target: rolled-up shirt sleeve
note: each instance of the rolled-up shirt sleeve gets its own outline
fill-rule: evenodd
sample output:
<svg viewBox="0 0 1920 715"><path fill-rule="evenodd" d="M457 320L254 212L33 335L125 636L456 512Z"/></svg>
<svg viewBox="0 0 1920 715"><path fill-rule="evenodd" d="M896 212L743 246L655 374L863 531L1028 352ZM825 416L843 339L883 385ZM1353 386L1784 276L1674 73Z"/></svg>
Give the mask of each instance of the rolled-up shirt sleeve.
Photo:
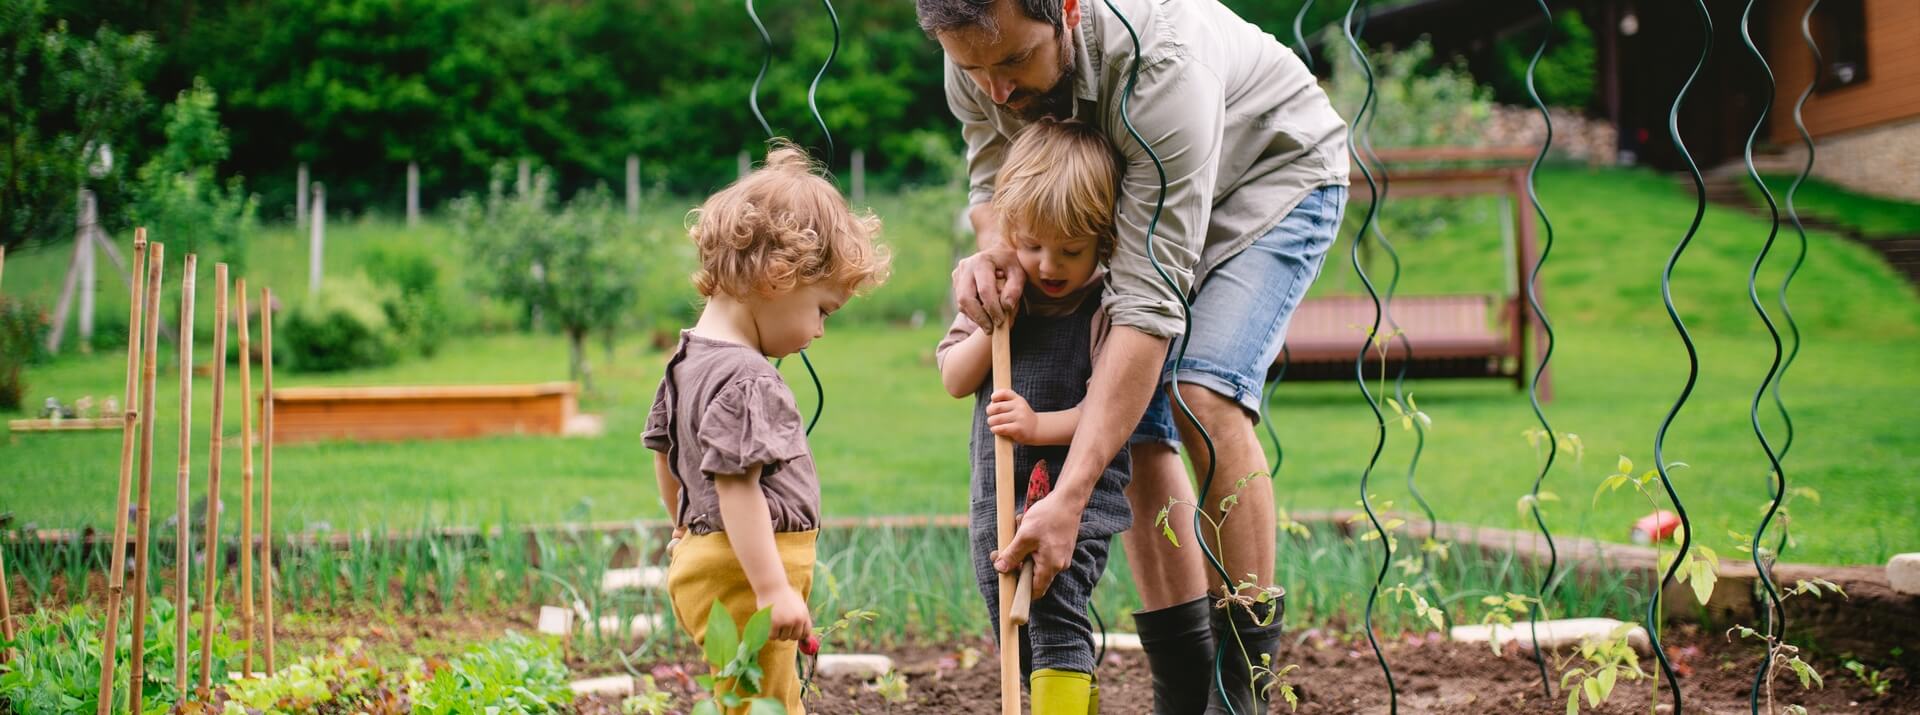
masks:
<svg viewBox="0 0 1920 715"><path fill-rule="evenodd" d="M1195 270L1206 239L1225 124L1221 83L1208 67L1179 55L1140 69L1138 85L1125 115L1157 156L1165 174L1165 202L1161 200L1161 174L1149 153L1127 132L1117 101L1109 110L1110 139L1125 161L1125 172L1115 210L1117 242L1104 303L1111 325L1131 327L1153 336L1170 339L1181 336L1184 320L1179 296L1192 294ZM1176 286L1167 285L1148 258L1148 232L1152 225L1153 253ZM1157 204L1161 205L1157 223L1153 222Z"/></svg>
<svg viewBox="0 0 1920 715"><path fill-rule="evenodd" d="M989 202L993 195L995 178L1004 162L1009 140L991 123L976 86L949 60L944 61L945 89L949 109L962 124L962 135L965 142L969 182L968 206L976 206Z"/></svg>

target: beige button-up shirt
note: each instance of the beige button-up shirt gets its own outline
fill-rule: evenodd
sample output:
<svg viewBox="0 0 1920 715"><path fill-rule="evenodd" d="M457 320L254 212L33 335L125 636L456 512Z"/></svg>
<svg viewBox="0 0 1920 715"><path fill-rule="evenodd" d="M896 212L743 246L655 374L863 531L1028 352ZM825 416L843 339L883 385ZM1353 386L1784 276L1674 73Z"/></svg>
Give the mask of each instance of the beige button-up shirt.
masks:
<svg viewBox="0 0 1920 715"><path fill-rule="evenodd" d="M1182 293L1190 294L1211 269L1235 255L1279 223L1313 188L1347 184L1346 126L1301 60L1283 44L1214 0L1111 0L1139 35L1141 50L1104 0L1082 0L1083 17L1072 39L1076 67L1074 117L1098 127L1126 163L1116 210L1118 242L1103 303L1113 325L1132 327L1160 338L1179 337L1183 323L1178 294L1161 280L1148 259L1148 228L1160 196L1160 173L1123 121L1121 101L1136 54L1140 59L1138 81L1124 114L1164 164L1166 191L1153 242L1155 255ZM948 59L945 66L945 88L950 109L964 126L972 205L988 202L1011 139L1027 122L999 106Z"/></svg>

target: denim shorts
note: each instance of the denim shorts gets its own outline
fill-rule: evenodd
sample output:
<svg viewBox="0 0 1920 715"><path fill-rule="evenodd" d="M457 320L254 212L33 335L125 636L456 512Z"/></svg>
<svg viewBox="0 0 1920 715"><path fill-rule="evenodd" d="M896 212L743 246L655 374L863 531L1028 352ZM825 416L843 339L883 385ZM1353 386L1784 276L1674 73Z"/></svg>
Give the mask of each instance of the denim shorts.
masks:
<svg viewBox="0 0 1920 715"><path fill-rule="evenodd" d="M1259 420L1263 385L1270 365L1277 359L1292 315L1319 272L1337 236L1347 197L1346 186L1325 186L1314 190L1279 223L1241 252L1211 270L1192 298L1191 326L1185 336L1172 342L1160 383L1163 388L1176 382L1201 386L1239 402L1257 424ZM1167 391L1157 389L1130 441L1178 444L1179 436Z"/></svg>

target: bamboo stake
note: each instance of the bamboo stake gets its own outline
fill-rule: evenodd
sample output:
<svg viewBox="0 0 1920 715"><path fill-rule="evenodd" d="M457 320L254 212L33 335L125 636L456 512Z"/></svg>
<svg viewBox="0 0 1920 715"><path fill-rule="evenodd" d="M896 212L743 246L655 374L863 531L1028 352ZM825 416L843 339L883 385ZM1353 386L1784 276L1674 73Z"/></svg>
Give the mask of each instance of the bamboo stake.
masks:
<svg viewBox="0 0 1920 715"><path fill-rule="evenodd" d="M205 549L206 567L203 580L201 653L198 695L205 702L210 695L212 662L212 646L215 633L215 600L218 590L218 571L224 557L219 545L220 482L223 440L226 369L226 346L228 307L228 264L218 263L215 267L215 324L213 338L212 406L205 529Z"/></svg>
<svg viewBox="0 0 1920 715"><path fill-rule="evenodd" d="M241 598L241 638L245 645L242 668L243 677L251 677L253 670L254 589L253 580L253 483L254 479L253 440L253 399L251 381L251 357L249 337L249 318L246 283L244 278L235 280L234 293L237 302L235 318L238 325L238 350L242 359L240 365L242 467L240 561L240 574L237 588Z"/></svg>
<svg viewBox="0 0 1920 715"><path fill-rule="evenodd" d="M133 576L136 587L133 609L129 671L130 712L142 713L142 686L144 679L145 627L150 595L147 582L150 545L150 510L153 452L157 339L161 318L159 308L164 270L164 245L150 242L146 285L144 343L142 349L141 406L139 410L141 440L136 514L135 565Z"/></svg>
<svg viewBox="0 0 1920 715"><path fill-rule="evenodd" d="M998 575L999 637L1001 673L1001 712L1005 715L1018 715L1021 711L1018 627L1011 618L1016 588L1016 576L1002 572ZM997 539L998 550L1004 553L1012 540L1014 529L1014 451L1012 441L1007 437L995 435L995 467ZM1010 326L1003 325L991 332L992 376L995 391L1011 389L1010 344Z"/></svg>
<svg viewBox="0 0 1920 715"><path fill-rule="evenodd" d="M0 637L10 642L16 635L11 621L10 588L5 569L4 560L4 543L0 541ZM0 663L6 662L9 658L10 649L0 648Z"/></svg>
<svg viewBox="0 0 1920 715"><path fill-rule="evenodd" d="M174 605L176 633L174 655L176 692L187 692L187 663L190 658L188 646L191 549L190 536L190 434L191 430L194 308L196 272L196 254L187 253L184 260L179 312L181 331L178 337L179 389L180 413L178 463L176 487L176 576Z"/></svg>
<svg viewBox="0 0 1920 715"><path fill-rule="evenodd" d="M128 505L130 496L136 434L141 413L138 408L140 365L142 352L141 327L145 297L147 245L146 232L144 227L135 229L132 285L129 314L126 378L123 407L123 437L115 515L115 526L111 567L107 575L108 591L104 634L117 634L124 593L128 528ZM103 637L97 715L110 715L114 705L113 688L118 637Z"/></svg>
<svg viewBox="0 0 1920 715"><path fill-rule="evenodd" d="M272 295L270 289L263 288L261 302L262 372L264 393L262 411L262 536L261 569L264 611L265 644L264 655L267 673L275 673L274 590L272 511L272 462L274 435L273 428L273 390Z"/></svg>

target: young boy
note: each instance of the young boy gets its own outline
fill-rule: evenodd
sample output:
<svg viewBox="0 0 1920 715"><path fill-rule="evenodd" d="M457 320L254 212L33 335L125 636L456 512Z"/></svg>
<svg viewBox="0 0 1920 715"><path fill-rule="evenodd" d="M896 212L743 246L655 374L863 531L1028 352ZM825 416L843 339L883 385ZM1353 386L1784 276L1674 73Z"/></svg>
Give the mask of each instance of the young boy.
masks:
<svg viewBox="0 0 1920 715"><path fill-rule="evenodd" d="M994 458L994 436L1005 436L1015 441L1015 495L1026 494L1028 477L1039 461L1062 465L1079 419L1079 406L1109 326L1102 308L1102 267L1114 251L1113 209L1120 171L1108 143L1088 125L1043 119L1025 128L1011 143L992 201L1029 282L1022 305L1010 328L1012 391L990 389L991 337L962 314L935 351L944 387L954 397L974 396L970 528L976 577L993 622L998 623L998 577L990 557L997 546ZM1034 715L1086 715L1093 696L1094 641L1086 606L1105 567L1111 537L1130 527L1131 515L1124 491L1130 475L1129 453L1122 449L1099 479L1085 509L1072 562L1032 604L1030 622L1020 645L1023 668L1029 675Z"/></svg>

